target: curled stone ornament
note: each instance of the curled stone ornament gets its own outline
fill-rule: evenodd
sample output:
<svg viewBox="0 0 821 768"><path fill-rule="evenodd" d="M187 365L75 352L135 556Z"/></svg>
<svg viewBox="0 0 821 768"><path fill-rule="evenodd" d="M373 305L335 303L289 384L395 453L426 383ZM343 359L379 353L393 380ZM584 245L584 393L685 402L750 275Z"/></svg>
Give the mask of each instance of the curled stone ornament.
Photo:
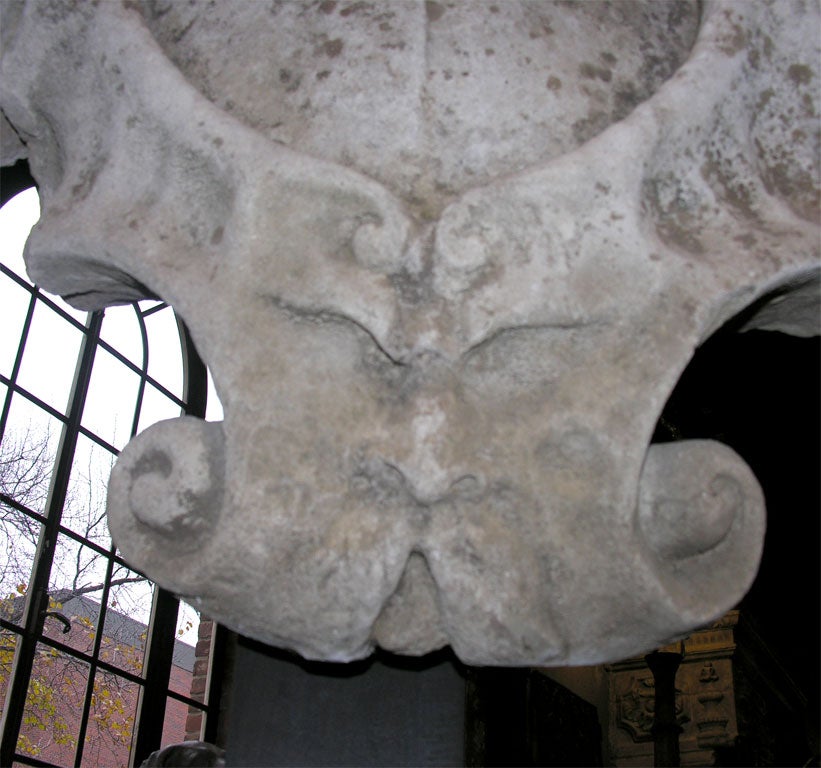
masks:
<svg viewBox="0 0 821 768"><path fill-rule="evenodd" d="M90 3L43 0L2 3L0 91L4 164L26 156L39 185L42 215L25 248L30 276L82 309L159 295L181 313L214 377L226 414L218 426L177 419L153 427L126 447L111 478L110 530L130 563L237 631L313 658L344 661L366 656L376 646L419 655L449 643L465 662L479 664L583 664L622 658L659 645L726 612L748 588L757 568L763 532L763 502L755 480L737 455L711 442L648 446L658 415L698 344L744 309L747 325L805 335L818 333L818 3L285 2L171 3L161 0Z"/></svg>
<svg viewBox="0 0 821 768"><path fill-rule="evenodd" d="M218 424L207 423L199 419L186 417L156 424L132 439L127 453L123 453L112 472L109 489L108 516L128 539L149 536L148 547L153 550L155 537L171 549L164 554L173 557L182 553L197 551L219 522L222 504L224 458L222 430Z"/></svg>

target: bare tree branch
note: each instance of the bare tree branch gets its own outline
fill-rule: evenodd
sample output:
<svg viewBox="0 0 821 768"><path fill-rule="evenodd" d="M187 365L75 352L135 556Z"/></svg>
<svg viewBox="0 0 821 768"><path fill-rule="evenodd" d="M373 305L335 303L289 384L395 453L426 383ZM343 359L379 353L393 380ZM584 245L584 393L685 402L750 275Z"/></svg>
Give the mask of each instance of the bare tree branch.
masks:
<svg viewBox="0 0 821 768"><path fill-rule="evenodd" d="M101 592L105 586L102 582L98 584L81 587L75 587L71 589L62 589L51 593L52 598L61 603L76 597L95 592ZM147 581L146 577L140 576L133 576L110 580L110 586L113 587L131 583L137 583Z"/></svg>

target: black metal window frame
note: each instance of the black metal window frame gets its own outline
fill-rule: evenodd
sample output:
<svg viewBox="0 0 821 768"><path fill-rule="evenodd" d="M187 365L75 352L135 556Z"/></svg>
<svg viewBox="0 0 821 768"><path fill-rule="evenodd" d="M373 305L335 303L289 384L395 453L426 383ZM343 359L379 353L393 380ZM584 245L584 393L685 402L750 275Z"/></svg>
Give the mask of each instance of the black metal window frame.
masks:
<svg viewBox="0 0 821 768"><path fill-rule="evenodd" d="M61 524L77 440L82 435L116 456L118 449L81 424L96 353L101 348L140 377L130 435L136 434L146 387L150 385L180 407L180 413L204 418L207 400L207 371L183 323L176 317L182 352L183 384L180 398L148 374L148 337L145 318L167 306L161 302L145 309L133 303L144 349L141 364L137 365L99 336L105 311L90 312L84 325L29 282L1 263L2 273L31 295L10 377L0 373L0 382L8 388L0 412L0 442L5 432L13 396L21 396L63 424L44 515L2 493L2 502L42 525L21 625L0 617L0 628L17 636L15 654L2 715L0 750L0 765L22 764L58 768L53 764L16 751L36 652L40 644L88 665L88 675L73 764L79 768L89 721L93 687L97 670L111 673L139 686L140 694L130 751L130 764L137 765L161 745L167 698L187 704L190 711L202 711L205 723L203 739L216 742L220 686L219 675L212 675L205 702L170 689L170 679L179 605L177 598L159 587L155 588L141 675L110 664L99 656L104 633L97 631L91 653L83 652L43 633L49 609L49 579L59 536L67 537L105 558L107 566L96 626L103 629L113 569L119 565L139 574L119 555L113 542L108 549ZM83 335L68 407L63 414L21 386L17 380L35 309L42 302ZM0 206L34 183L23 160L13 166L0 169ZM226 632L216 625L211 648L211 667L218 666L224 648Z"/></svg>

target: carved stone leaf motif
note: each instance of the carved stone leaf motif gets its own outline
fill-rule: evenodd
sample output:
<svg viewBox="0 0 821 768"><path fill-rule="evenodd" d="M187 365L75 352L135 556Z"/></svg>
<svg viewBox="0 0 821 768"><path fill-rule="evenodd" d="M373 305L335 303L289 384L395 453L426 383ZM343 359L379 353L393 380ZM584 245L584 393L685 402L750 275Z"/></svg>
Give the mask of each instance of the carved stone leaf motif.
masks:
<svg viewBox="0 0 821 768"><path fill-rule="evenodd" d="M652 740L651 728L654 718L654 688L652 676L639 678L632 677L629 690L618 700L618 725L627 731L636 742Z"/></svg>
<svg viewBox="0 0 821 768"><path fill-rule="evenodd" d="M588 663L629 656L710 621L739 599L756 573L763 531L763 497L749 469L731 450L707 440L647 448L659 412L695 347L731 316L755 302L763 308L749 323L805 334L818 331L806 300L817 295L818 229L811 212L818 159L809 117L816 108L817 9L794 4L707 4L700 17L691 3L363 3L99 4L4 3L0 109L21 138L40 189L43 214L26 247L28 270L41 285L86 308L158 294L182 314L212 372L226 412L221 425L174 419L145 431L125 449L111 479L110 527L130 563L240 632L315 658L350 661L381 644L397 652L423 653L449 642L464 661L481 664ZM791 110L801 126L789 133L777 118Z"/></svg>
<svg viewBox="0 0 821 768"><path fill-rule="evenodd" d="M655 687L652 675L639 677L631 676L628 690L617 699L618 704L617 725L629 733L635 742L651 741L653 737L651 730L654 722L655 702ZM675 688L676 696L675 710L677 723L680 727L691 720L690 716L687 711L685 693L680 688Z"/></svg>

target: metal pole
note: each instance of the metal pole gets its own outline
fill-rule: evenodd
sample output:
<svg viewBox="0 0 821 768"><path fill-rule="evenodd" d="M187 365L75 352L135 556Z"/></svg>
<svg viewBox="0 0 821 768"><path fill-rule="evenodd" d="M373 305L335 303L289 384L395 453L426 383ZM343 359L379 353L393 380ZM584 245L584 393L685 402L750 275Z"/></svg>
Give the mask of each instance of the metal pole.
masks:
<svg viewBox="0 0 821 768"><path fill-rule="evenodd" d="M655 700L654 721L651 731L654 742L654 766L680 767L679 735L683 729L677 723L675 708L675 683L676 673L683 657L682 653L663 651L655 651L644 657L653 675L655 684Z"/></svg>

